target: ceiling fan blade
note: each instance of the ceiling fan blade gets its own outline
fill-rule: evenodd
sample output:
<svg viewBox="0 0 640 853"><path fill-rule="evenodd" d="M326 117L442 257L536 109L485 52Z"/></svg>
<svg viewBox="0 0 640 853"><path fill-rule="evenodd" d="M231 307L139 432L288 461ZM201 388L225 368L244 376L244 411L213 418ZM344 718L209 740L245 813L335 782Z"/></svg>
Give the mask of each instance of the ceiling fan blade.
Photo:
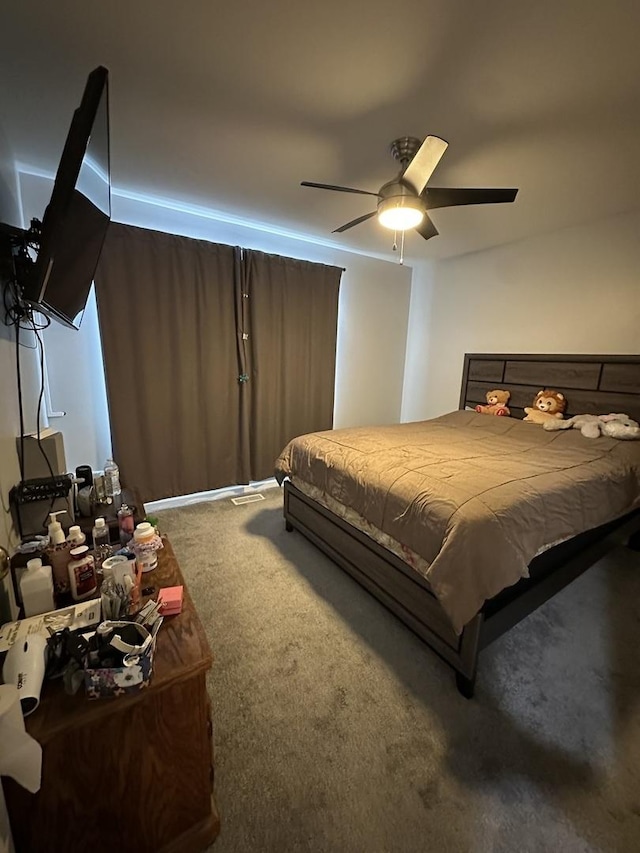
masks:
<svg viewBox="0 0 640 853"><path fill-rule="evenodd" d="M312 182L302 181L301 186L344 192L368 195L379 197L380 194L358 189Z"/></svg>
<svg viewBox="0 0 640 853"><path fill-rule="evenodd" d="M373 217L377 214L377 210L359 217L334 230L332 233L341 233Z"/></svg>
<svg viewBox="0 0 640 853"><path fill-rule="evenodd" d="M408 182L420 195L448 146L448 142L438 137L428 135L402 175L402 180Z"/></svg>
<svg viewBox="0 0 640 853"><path fill-rule="evenodd" d="M442 188L428 187L422 194L428 210L444 207L462 205L493 203L502 203L513 202L519 189L505 189L499 188L493 189L471 188Z"/></svg>
<svg viewBox="0 0 640 853"><path fill-rule="evenodd" d="M438 235L438 231L432 221L425 212L424 218L420 224L415 229L417 233L418 233L426 240Z"/></svg>

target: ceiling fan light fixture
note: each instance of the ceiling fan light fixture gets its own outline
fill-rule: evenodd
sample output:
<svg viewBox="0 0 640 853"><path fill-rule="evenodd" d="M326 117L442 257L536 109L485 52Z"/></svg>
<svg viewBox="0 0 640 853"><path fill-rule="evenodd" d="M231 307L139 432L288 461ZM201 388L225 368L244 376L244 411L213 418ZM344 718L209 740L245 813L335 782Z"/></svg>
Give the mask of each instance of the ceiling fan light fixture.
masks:
<svg viewBox="0 0 640 853"><path fill-rule="evenodd" d="M430 211L437 208L465 205L506 203L515 201L518 190L514 188L459 188L427 187L428 183L449 144L438 136L428 136L422 141L415 137L401 137L391 143L390 150L393 157L401 166L399 173L376 192L337 185L303 181L301 185L328 190L374 196L378 199L377 208L346 223L332 232L341 234L355 226L376 217L381 225L402 235L401 245L403 245L405 231L414 228L423 239L428 240L437 235L438 231L428 215Z"/></svg>
<svg viewBox="0 0 640 853"><path fill-rule="evenodd" d="M415 227L421 223L424 217L424 208L420 199L416 197L405 196L384 198L378 204L378 221L386 228L396 231L403 231Z"/></svg>

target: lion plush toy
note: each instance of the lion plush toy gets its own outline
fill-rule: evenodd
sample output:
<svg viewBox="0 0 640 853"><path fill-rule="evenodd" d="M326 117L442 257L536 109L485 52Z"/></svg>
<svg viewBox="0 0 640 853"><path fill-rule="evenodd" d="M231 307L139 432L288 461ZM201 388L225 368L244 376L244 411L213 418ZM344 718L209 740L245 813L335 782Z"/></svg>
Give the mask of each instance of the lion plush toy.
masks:
<svg viewBox="0 0 640 853"><path fill-rule="evenodd" d="M478 405L474 408L476 412L501 416L510 416L510 411L506 404L507 404L511 395L509 391L496 389L486 393L487 405Z"/></svg>
<svg viewBox="0 0 640 853"><path fill-rule="evenodd" d="M563 419L565 408L566 410L566 400L563 394L555 390L549 389L542 389L535 397L533 403L533 408L527 407L524 409L526 416L523 420L527 422L542 424L551 419Z"/></svg>

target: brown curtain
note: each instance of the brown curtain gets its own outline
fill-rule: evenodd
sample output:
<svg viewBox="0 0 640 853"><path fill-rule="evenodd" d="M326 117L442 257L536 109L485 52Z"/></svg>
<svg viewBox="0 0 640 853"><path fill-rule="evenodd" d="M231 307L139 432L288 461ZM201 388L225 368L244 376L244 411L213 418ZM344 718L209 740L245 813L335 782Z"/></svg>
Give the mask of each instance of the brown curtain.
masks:
<svg viewBox="0 0 640 853"><path fill-rule="evenodd" d="M245 322L244 327L249 379L243 390L250 393L250 450L252 479L262 479L273 475L275 458L292 437L313 431L330 429L333 423L336 347L339 287L342 269L244 249L244 292Z"/></svg>
<svg viewBox="0 0 640 853"><path fill-rule="evenodd" d="M95 281L107 385L113 448L125 485L137 486L146 501L272 477L276 458L290 437L307 432L331 428L333 417L338 298L341 269L112 223L107 235Z"/></svg>
<svg viewBox="0 0 640 853"><path fill-rule="evenodd" d="M107 235L95 281L105 367L114 456L120 466L123 483L139 487L145 501L196 492L246 481L246 467L242 463L234 279L236 269L235 248L112 223Z"/></svg>

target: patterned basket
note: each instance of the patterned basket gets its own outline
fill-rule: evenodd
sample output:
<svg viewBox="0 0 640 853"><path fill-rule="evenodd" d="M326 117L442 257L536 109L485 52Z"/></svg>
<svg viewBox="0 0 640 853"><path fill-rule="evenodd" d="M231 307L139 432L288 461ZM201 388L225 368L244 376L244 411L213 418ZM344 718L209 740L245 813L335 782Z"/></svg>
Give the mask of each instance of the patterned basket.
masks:
<svg viewBox="0 0 640 853"><path fill-rule="evenodd" d="M128 654L129 663L120 667L104 668L97 668L85 667L84 674L85 690L88 698L94 699L126 695L138 692L148 686L152 675L155 640L143 626L135 623L114 621L102 623L99 627L106 626L114 628L136 624L140 637L140 645L145 647L139 654Z"/></svg>

